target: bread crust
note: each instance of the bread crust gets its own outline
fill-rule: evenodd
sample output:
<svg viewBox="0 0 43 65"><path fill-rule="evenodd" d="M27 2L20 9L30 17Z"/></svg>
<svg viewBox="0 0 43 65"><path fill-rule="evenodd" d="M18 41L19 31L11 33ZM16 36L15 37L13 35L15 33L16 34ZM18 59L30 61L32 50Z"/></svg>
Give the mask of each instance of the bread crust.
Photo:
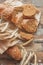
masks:
<svg viewBox="0 0 43 65"><path fill-rule="evenodd" d="M22 57L20 49L19 50L18 46L14 46L10 48L5 52L14 59L17 60L21 60Z"/></svg>
<svg viewBox="0 0 43 65"><path fill-rule="evenodd" d="M23 14L24 16L31 17L36 14L36 9L33 5L29 4L30 5L27 4L23 6Z"/></svg>
<svg viewBox="0 0 43 65"><path fill-rule="evenodd" d="M29 40L33 38L34 36L35 35L31 34L20 31L20 34L21 38L26 39L24 40Z"/></svg>

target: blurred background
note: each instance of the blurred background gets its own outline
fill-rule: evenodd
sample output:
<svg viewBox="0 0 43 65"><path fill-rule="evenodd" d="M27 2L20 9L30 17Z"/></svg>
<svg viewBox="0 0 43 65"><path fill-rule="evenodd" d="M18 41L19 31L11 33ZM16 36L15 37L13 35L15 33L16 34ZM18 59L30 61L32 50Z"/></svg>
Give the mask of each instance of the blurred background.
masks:
<svg viewBox="0 0 43 65"><path fill-rule="evenodd" d="M32 3L37 6L43 6L43 0L21 0L22 2L27 3ZM6 0L0 0L0 3L4 2Z"/></svg>

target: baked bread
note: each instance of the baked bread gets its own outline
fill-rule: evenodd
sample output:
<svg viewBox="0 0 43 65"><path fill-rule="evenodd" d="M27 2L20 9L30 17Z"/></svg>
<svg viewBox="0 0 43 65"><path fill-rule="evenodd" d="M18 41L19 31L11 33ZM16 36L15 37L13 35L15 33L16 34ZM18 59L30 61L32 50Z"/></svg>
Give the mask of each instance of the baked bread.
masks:
<svg viewBox="0 0 43 65"><path fill-rule="evenodd" d="M33 38L34 36L35 35L31 34L20 31L20 35L22 39L29 40Z"/></svg>
<svg viewBox="0 0 43 65"><path fill-rule="evenodd" d="M22 58L21 52L19 48L17 47L19 46L14 46L10 48L5 52L14 59L17 60L21 60Z"/></svg>
<svg viewBox="0 0 43 65"><path fill-rule="evenodd" d="M32 33L36 32L38 24L37 20L34 19L28 19L28 20L26 20L26 23L25 20L23 20L24 22L22 23L22 26L24 28L25 31ZM24 23L25 22L25 23Z"/></svg>
<svg viewBox="0 0 43 65"><path fill-rule="evenodd" d="M36 6L34 6L31 4L27 4L23 6L23 14L24 16L31 17L35 15L37 11L35 7Z"/></svg>
<svg viewBox="0 0 43 65"><path fill-rule="evenodd" d="M7 20L11 19L14 8L11 6L10 5L7 9L7 6L5 10L4 8L4 11L2 13L2 17L6 20Z"/></svg>

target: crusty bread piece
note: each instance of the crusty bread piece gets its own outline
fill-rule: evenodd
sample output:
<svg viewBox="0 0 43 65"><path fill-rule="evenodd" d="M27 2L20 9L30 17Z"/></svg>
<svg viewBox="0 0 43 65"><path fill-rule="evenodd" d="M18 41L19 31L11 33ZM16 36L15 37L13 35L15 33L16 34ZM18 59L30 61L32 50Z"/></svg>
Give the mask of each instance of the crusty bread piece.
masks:
<svg viewBox="0 0 43 65"><path fill-rule="evenodd" d="M18 28L22 29L21 25L22 19L22 14L23 16L22 12L18 12L18 13L15 11L14 11L12 16L12 20L11 20Z"/></svg>
<svg viewBox="0 0 43 65"><path fill-rule="evenodd" d="M31 34L20 31L20 34L21 38L26 39L24 40L29 40L33 38L34 36L35 35Z"/></svg>
<svg viewBox="0 0 43 65"><path fill-rule="evenodd" d="M12 6L7 7L9 8L5 7L7 8L5 9L4 10L1 15L2 15L2 17L6 20L7 20L11 19L12 15L12 13L14 9Z"/></svg>
<svg viewBox="0 0 43 65"><path fill-rule="evenodd" d="M21 60L22 59L22 55L20 49L19 50L18 46L14 46L10 48L5 52L14 59L17 60Z"/></svg>
<svg viewBox="0 0 43 65"><path fill-rule="evenodd" d="M26 16L31 17L36 14L37 10L36 11L36 7L31 4L25 4L23 7L23 15Z"/></svg>
<svg viewBox="0 0 43 65"><path fill-rule="evenodd" d="M25 31L32 33L36 32L38 24L37 26L38 23L37 20L33 19L27 19L29 20L24 21L26 20L23 20L22 27L23 27Z"/></svg>

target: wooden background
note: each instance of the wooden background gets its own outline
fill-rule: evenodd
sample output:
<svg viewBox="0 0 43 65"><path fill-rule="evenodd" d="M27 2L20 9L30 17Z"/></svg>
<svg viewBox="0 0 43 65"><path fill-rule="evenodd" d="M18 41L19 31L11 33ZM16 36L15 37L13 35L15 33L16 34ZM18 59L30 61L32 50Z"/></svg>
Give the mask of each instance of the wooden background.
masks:
<svg viewBox="0 0 43 65"><path fill-rule="evenodd" d="M28 52L31 49L33 50L33 49L36 50L36 53L38 58L38 63L40 59L42 64L43 63L43 43L36 43L36 44L35 43L32 43L32 45L31 45L26 48ZM39 25L43 32L43 0L23 0L24 3L26 2L26 3L33 3L35 6L37 6L40 10L41 11L41 21L40 21L40 25ZM2 55L0 55L0 65L19 65L19 63L17 63L17 61L14 60L9 57L9 56L6 55L6 53ZM38 36L38 39L40 37L40 39L43 39L43 34L40 33L40 35ZM0 0L0 2L4 1L4 0ZM37 3L36 1L40 1ZM35 47L37 47L35 48ZM40 50L40 49L42 49ZM21 0L22 1L22 0ZM39 3L39 4L38 3ZM37 49L38 49L38 50ZM41 64L40 65L41 65Z"/></svg>

